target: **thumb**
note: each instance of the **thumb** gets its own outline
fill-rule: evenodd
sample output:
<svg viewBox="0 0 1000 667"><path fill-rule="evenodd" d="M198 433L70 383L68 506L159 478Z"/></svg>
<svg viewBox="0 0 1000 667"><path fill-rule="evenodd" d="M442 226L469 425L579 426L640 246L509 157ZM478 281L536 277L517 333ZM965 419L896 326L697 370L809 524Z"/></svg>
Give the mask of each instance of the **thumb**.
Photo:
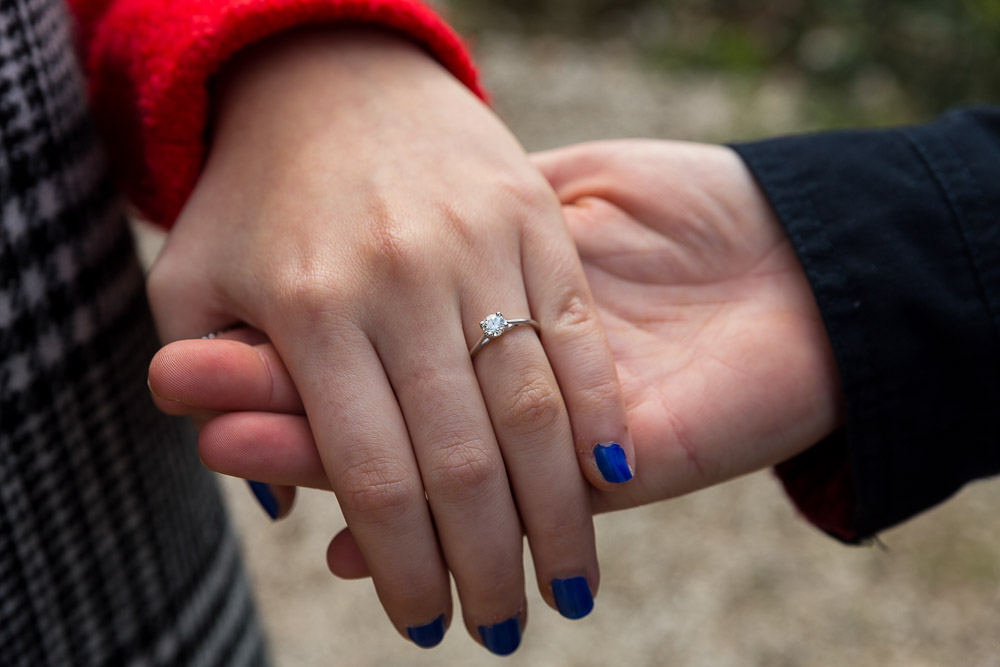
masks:
<svg viewBox="0 0 1000 667"><path fill-rule="evenodd" d="M533 153L528 157L549 183L563 204L569 203L588 193L604 179L602 175L608 157L614 151L613 144L618 142L598 141L579 144Z"/></svg>
<svg viewBox="0 0 1000 667"><path fill-rule="evenodd" d="M604 196L613 189L616 171L620 171L622 163L631 163L630 155L641 150L645 140L604 140L583 143L534 153L528 156L549 183L563 204L569 204L585 196Z"/></svg>

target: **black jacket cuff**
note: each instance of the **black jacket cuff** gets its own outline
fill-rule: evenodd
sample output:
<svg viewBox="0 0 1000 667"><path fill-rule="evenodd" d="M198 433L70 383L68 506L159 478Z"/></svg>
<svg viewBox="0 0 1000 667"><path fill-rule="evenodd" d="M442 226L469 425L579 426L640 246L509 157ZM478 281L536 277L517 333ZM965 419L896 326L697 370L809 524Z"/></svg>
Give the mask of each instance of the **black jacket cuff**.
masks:
<svg viewBox="0 0 1000 667"><path fill-rule="evenodd" d="M777 468L788 490L805 515L837 538L858 542L945 499L970 480L1000 472L1000 196L1000 109L985 108L954 112L928 125L901 129L835 132L767 140L733 146L750 168L788 233L813 289L835 352L845 398L845 430Z"/></svg>

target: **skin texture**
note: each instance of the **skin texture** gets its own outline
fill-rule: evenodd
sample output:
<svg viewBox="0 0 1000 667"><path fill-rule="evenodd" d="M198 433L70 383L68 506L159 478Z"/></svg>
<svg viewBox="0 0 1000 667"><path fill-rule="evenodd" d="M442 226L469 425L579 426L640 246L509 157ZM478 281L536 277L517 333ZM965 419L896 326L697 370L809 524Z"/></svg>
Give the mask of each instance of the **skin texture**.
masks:
<svg viewBox="0 0 1000 667"><path fill-rule="evenodd" d="M326 486L334 490L386 611L400 634L451 615L449 573L454 577L469 633L525 617L522 533L526 534L544 596L555 607L550 581L583 576L594 593L599 581L587 482L610 489L593 462L596 442L619 441L633 463L634 452L615 366L577 254L552 191L516 141L490 111L426 54L399 37L359 30L293 33L241 55L220 78L211 152L204 170L149 278L149 294L162 339L174 342L243 323L267 336L296 389ZM475 323L500 307L511 317L533 316L546 324L541 338L528 327L511 332L470 359L468 349L482 336ZM153 390L174 400L173 411L190 410L198 401L159 386L154 372ZM292 491L278 489L278 504L287 512ZM272 401L283 397L273 386L264 392Z"/></svg>
<svg viewBox="0 0 1000 667"><path fill-rule="evenodd" d="M624 392L639 464L635 480L614 493L592 487L590 500L593 512L617 510L678 496L786 460L833 431L843 420L839 384L830 346L803 271L766 200L735 153L724 147L660 141L621 141L584 144L536 155L533 160L559 197L612 348ZM181 341L165 347L152 362L150 380L159 406L176 414L215 414L200 432L200 453L207 466L219 472L278 484L330 488L293 380L275 347L265 342L254 345L231 341ZM342 577L361 577L372 571L349 529L335 537L327 554L331 570ZM166 396L183 399L184 405L165 401ZM521 505L522 517L533 510Z"/></svg>

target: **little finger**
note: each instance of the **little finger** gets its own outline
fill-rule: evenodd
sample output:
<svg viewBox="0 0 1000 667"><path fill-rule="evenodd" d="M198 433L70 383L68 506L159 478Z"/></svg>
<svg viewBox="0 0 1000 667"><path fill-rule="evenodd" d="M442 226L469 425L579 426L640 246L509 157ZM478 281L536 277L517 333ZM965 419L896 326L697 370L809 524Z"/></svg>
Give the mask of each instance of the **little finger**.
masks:
<svg viewBox="0 0 1000 667"><path fill-rule="evenodd" d="M538 226L527 229L523 248L525 285L532 311L543 324L541 339L567 406L579 463L588 480L598 489L612 491L622 488L635 474L635 450L628 424L627 413L613 358L599 315L569 233L564 226Z"/></svg>

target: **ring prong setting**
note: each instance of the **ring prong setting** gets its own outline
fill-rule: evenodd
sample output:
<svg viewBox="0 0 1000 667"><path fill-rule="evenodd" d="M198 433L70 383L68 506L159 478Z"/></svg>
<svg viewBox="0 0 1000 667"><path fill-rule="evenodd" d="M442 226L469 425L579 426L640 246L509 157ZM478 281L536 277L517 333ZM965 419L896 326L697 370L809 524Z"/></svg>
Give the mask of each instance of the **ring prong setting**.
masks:
<svg viewBox="0 0 1000 667"><path fill-rule="evenodd" d="M500 311L489 315L480 322L480 326L485 336L492 340L497 338L507 331L510 326Z"/></svg>
<svg viewBox="0 0 1000 667"><path fill-rule="evenodd" d="M470 356L474 358L479 351L487 344L514 329L523 326L531 326L536 332L540 332L540 326L537 320L530 318L516 318L508 321L499 311L493 314L488 315L479 323L484 335L477 343L470 348Z"/></svg>

